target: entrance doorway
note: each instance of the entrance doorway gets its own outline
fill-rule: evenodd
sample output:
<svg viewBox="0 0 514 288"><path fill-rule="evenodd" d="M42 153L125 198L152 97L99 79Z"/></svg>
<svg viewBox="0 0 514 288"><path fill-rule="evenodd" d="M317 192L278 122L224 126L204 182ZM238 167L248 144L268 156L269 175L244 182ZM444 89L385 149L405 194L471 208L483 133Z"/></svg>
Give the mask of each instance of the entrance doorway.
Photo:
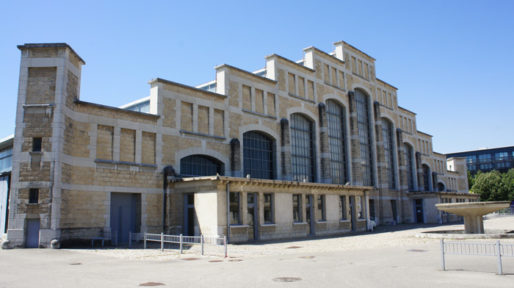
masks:
<svg viewBox="0 0 514 288"><path fill-rule="evenodd" d="M38 219L30 219L25 223L27 223L26 242L26 248L38 248L39 246L39 240L40 224L40 220Z"/></svg>
<svg viewBox="0 0 514 288"><path fill-rule="evenodd" d="M395 200L391 200L391 205L392 215L394 223L395 224L399 223L398 222L398 218L397 205L397 201Z"/></svg>
<svg viewBox="0 0 514 288"><path fill-rule="evenodd" d="M314 214L313 199L313 195L306 195L306 203L305 207L306 211L306 219L308 226L308 235L314 235L315 233L315 226Z"/></svg>
<svg viewBox="0 0 514 288"><path fill-rule="evenodd" d="M424 223L423 203L423 199L415 199L415 207L416 223Z"/></svg>
<svg viewBox="0 0 514 288"><path fill-rule="evenodd" d="M184 194L184 229L183 234L187 236L194 236L195 234L195 225L196 215L195 211L194 194L192 193L187 193L189 194Z"/></svg>
<svg viewBox="0 0 514 288"><path fill-rule="evenodd" d="M112 235L111 235L113 243L128 243L130 232L136 233L140 232L141 218L141 194L123 193L111 193L111 201L110 222Z"/></svg>
<svg viewBox="0 0 514 288"><path fill-rule="evenodd" d="M257 193L247 193L247 219L249 228L248 229L248 236L249 240L257 240L259 239L258 222L259 224L258 217L258 201Z"/></svg>
<svg viewBox="0 0 514 288"><path fill-rule="evenodd" d="M357 214L356 216L355 196L350 196L350 211L351 223L351 227L352 231L356 231L356 224Z"/></svg>

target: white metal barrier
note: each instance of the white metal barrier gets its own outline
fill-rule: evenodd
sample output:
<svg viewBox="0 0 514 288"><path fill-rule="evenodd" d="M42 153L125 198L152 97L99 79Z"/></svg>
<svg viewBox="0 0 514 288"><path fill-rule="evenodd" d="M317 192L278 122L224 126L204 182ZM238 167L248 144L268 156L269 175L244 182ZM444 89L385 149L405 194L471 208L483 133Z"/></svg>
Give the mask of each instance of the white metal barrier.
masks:
<svg viewBox="0 0 514 288"><path fill-rule="evenodd" d="M499 276L503 274L502 257L514 257L514 244L508 244L502 243L498 240L496 243L474 242L452 241L445 241L442 238L440 242L441 250L441 267L444 272L446 267L445 259L446 255L457 255L480 256L493 256L497 257L498 272Z"/></svg>
<svg viewBox="0 0 514 288"><path fill-rule="evenodd" d="M204 255L205 249L205 245L209 245L224 246L224 257L228 257L227 242L227 236L206 236L202 235L198 236L185 236L181 234L179 235L169 235L163 234L141 233L139 234L143 234L144 248L145 250L147 247L147 242L160 242L160 248L163 252L165 243L178 244L180 253L181 255L183 252L183 245L201 245L201 255Z"/></svg>

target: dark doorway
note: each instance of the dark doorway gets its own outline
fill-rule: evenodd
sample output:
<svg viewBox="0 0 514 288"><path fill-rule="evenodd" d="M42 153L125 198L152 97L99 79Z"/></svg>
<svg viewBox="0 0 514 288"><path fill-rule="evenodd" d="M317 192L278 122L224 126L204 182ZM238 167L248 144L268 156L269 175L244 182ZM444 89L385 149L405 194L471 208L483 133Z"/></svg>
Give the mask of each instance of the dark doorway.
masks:
<svg viewBox="0 0 514 288"><path fill-rule="evenodd" d="M423 199L415 199L415 206L416 222L419 223L424 223L423 208Z"/></svg>
<svg viewBox="0 0 514 288"><path fill-rule="evenodd" d="M313 199L313 195L306 195L306 203L305 207L306 211L306 219L308 226L308 235L314 235L315 233L315 226L314 214Z"/></svg>
<svg viewBox="0 0 514 288"><path fill-rule="evenodd" d="M391 200L391 205L392 215L394 223L395 224L397 224L398 220L397 205L397 201L395 200Z"/></svg>
<svg viewBox="0 0 514 288"><path fill-rule="evenodd" d="M247 219L249 228L248 232L248 236L249 240L257 240L259 239L258 218L258 201L257 193L247 193Z"/></svg>
<svg viewBox="0 0 514 288"><path fill-rule="evenodd" d="M183 234L189 236L194 236L195 234L195 223L196 215L195 211L194 194L192 193L187 193L189 194L184 194L184 229Z"/></svg>
<svg viewBox="0 0 514 288"><path fill-rule="evenodd" d="M141 198L140 194L124 193L111 193L111 208L110 215L111 223L112 241L116 244L128 243L130 232L136 233L140 232L141 218Z"/></svg>
<svg viewBox="0 0 514 288"><path fill-rule="evenodd" d="M40 220L38 219L31 219L27 220L26 241L26 248L38 248L39 246L39 240L40 224Z"/></svg>
<svg viewBox="0 0 514 288"><path fill-rule="evenodd" d="M375 207L375 203L374 199L369 199L370 218L370 220L376 221L375 217L376 217Z"/></svg>
<svg viewBox="0 0 514 288"><path fill-rule="evenodd" d="M357 218L355 206L355 196L350 196L350 210L351 224L352 228L351 226L352 231L356 231L356 220Z"/></svg>

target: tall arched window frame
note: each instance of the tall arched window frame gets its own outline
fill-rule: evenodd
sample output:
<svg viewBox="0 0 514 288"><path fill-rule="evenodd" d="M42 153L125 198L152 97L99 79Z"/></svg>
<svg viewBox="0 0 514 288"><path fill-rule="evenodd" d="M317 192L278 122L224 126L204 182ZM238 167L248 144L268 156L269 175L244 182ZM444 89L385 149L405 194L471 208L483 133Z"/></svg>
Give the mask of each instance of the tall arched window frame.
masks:
<svg viewBox="0 0 514 288"><path fill-rule="evenodd" d="M291 135L291 158L292 178L296 181L304 181L313 182L316 180L315 173L316 169L315 162L314 127L313 122L302 114L296 113L291 115L291 123L290 127Z"/></svg>
<svg viewBox="0 0 514 288"><path fill-rule="evenodd" d="M414 191L414 168L413 170L414 164L413 166L414 160L414 151L412 146L408 144L403 144L405 145L407 160L407 169L408 185L409 191Z"/></svg>
<svg viewBox="0 0 514 288"><path fill-rule="evenodd" d="M382 135L384 150L386 175L386 179L388 184L388 188L392 189L396 188L395 178L394 159L394 145L393 138L394 136L393 131L393 126L392 122L387 119L382 118Z"/></svg>
<svg viewBox="0 0 514 288"><path fill-rule="evenodd" d="M198 176L212 176L217 174L224 175L224 164L220 161L215 158L205 155L197 154L185 157L180 160L180 172L181 176L189 177Z"/></svg>
<svg viewBox="0 0 514 288"><path fill-rule="evenodd" d="M263 133L256 131L251 131L243 134L243 152L244 176L249 175L253 178L266 179L275 179L275 171L274 166L275 155L274 142L272 138Z"/></svg>
<svg viewBox="0 0 514 288"><path fill-rule="evenodd" d="M328 100L327 103L328 138L330 155L330 167L332 183L335 184L342 184L346 183L348 178L347 169L346 143L345 145L346 137L346 119L345 121L346 114L343 106L332 100Z"/></svg>
<svg viewBox="0 0 514 288"><path fill-rule="evenodd" d="M430 184L429 184L432 178L430 172L430 168L425 164L422 165L423 174L423 178L424 182L423 185L424 191L430 191Z"/></svg>
<svg viewBox="0 0 514 288"><path fill-rule="evenodd" d="M354 94L356 103L357 120L359 136L361 164L362 169L362 173L363 185L368 186L373 186L373 174L372 169L373 165L372 160L372 149L371 128L370 124L369 103L368 96L364 94L364 93L357 89Z"/></svg>

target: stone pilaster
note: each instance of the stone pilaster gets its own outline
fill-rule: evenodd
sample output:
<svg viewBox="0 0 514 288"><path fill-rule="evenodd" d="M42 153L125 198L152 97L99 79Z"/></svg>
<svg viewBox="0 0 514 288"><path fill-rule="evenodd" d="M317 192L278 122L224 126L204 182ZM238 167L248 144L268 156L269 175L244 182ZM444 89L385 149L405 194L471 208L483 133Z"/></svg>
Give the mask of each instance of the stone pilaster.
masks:
<svg viewBox="0 0 514 288"><path fill-rule="evenodd" d="M376 186L379 188L388 188L388 180L386 171L386 167L387 163L386 163L382 130L382 119L380 111L380 106L379 102L375 101L373 107L374 107L375 123L376 152L376 160L378 173L377 177L379 182Z"/></svg>
<svg viewBox="0 0 514 288"><path fill-rule="evenodd" d="M241 154L240 141L236 138L232 138L230 142L231 153L230 154L231 175L235 177L240 177L242 176L241 167Z"/></svg>
<svg viewBox="0 0 514 288"><path fill-rule="evenodd" d="M291 155L290 138L290 134L289 123L288 119L282 118L280 122L281 132L281 156L282 180L291 180Z"/></svg>
<svg viewBox="0 0 514 288"><path fill-rule="evenodd" d="M399 186L399 190L402 191L407 192L408 190L408 165L407 160L408 162L406 148L403 142L403 132L401 129L397 129L396 133L397 139L398 154Z"/></svg>
<svg viewBox="0 0 514 288"><path fill-rule="evenodd" d="M330 166L330 152L328 134L328 126L327 119L326 106L323 102L318 104L319 115L320 137L320 143L321 173L321 177L320 182L325 183L332 183L331 173Z"/></svg>

